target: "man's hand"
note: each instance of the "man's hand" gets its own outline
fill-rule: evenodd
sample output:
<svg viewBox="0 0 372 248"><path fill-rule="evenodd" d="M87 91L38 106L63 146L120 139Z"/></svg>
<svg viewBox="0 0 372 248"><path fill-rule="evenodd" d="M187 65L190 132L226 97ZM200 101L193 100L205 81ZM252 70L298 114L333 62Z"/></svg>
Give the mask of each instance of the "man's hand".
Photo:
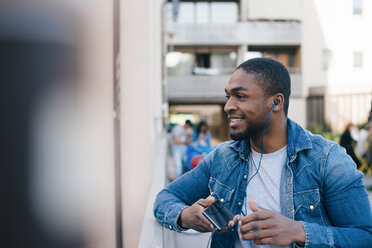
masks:
<svg viewBox="0 0 372 248"><path fill-rule="evenodd" d="M256 244L263 245L268 245L285 246L295 242L296 242L303 247L306 237L302 222L292 220L276 212L259 207L253 200L249 200L249 205L253 213L250 214L242 218L239 222L240 227L241 239L246 240L253 240Z"/></svg>
<svg viewBox="0 0 372 248"><path fill-rule="evenodd" d="M211 197L211 196L206 199L200 199L192 205L189 207L184 209L181 214L179 218L178 223L182 228L191 228L197 231L202 232L210 232L214 230L216 228L209 221L202 213L205 209L211 205L215 201L214 197Z"/></svg>

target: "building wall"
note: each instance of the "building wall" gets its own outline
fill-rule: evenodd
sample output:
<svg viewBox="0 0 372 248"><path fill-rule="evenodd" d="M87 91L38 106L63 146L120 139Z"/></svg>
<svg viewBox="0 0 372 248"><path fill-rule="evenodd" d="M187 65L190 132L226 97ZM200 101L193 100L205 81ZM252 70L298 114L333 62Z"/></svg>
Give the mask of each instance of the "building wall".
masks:
<svg viewBox="0 0 372 248"><path fill-rule="evenodd" d="M372 36L366 31L372 24L372 16L371 18L372 5L370 1L363 1L363 14L359 16L353 15L353 0L340 2L335 0L329 1L312 0L314 1L303 1L302 36L303 36L302 45L302 67L305 95L309 94L309 89L315 87L324 87L325 91L325 119L326 125L334 131L341 132L349 121L359 125L367 120L370 104L363 95L372 91L372 78L368 75L372 68L372 50L370 46L372 40ZM353 51L363 51L363 67L359 68L354 67L353 62ZM349 103L350 111L346 111L343 107L345 104L346 95L353 98ZM364 110L365 114L359 114L360 110ZM333 11L337 7L337 11Z"/></svg>
<svg viewBox="0 0 372 248"><path fill-rule="evenodd" d="M307 121L306 114L306 99L304 98L291 98L290 101L288 112L288 117L300 124L301 126L306 127L306 119Z"/></svg>
<svg viewBox="0 0 372 248"><path fill-rule="evenodd" d="M302 6L302 0L279 0L281 1L273 0L241 0L242 2L244 1L248 2L247 7L248 15L248 19L267 19L271 20L276 19L282 20L286 19L295 20L301 20L302 18L301 12Z"/></svg>
<svg viewBox="0 0 372 248"><path fill-rule="evenodd" d="M161 11L162 1L146 0L133 1L129 0L121 0L121 7L121 97L121 121L122 125L121 132L122 187L123 223L123 229L124 247L137 247L144 217L149 191L153 157L156 152L156 147L152 146L161 134L161 108L162 104L161 87Z"/></svg>

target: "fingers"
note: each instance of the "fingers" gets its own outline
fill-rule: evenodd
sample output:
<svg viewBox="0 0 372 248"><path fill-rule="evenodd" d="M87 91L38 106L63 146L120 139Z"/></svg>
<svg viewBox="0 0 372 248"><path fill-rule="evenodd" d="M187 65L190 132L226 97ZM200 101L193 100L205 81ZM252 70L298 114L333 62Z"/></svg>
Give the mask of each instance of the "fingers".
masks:
<svg viewBox="0 0 372 248"><path fill-rule="evenodd" d="M275 239L271 237L267 237L267 238L258 239L254 240L254 243L258 245L270 245L275 243Z"/></svg>
<svg viewBox="0 0 372 248"><path fill-rule="evenodd" d="M218 234L226 232L229 230L228 226L224 227L223 229L216 232Z"/></svg>
<svg viewBox="0 0 372 248"><path fill-rule="evenodd" d="M273 223L269 220L264 220L262 221L253 221L248 223L244 225L241 225L240 228L241 233L244 233L260 229L265 229L274 227Z"/></svg>
<svg viewBox="0 0 372 248"><path fill-rule="evenodd" d="M257 212L254 212L245 216L240 219L239 224L241 226L251 222L254 221L264 220L272 218L273 214L271 211L261 211Z"/></svg>
<svg viewBox="0 0 372 248"><path fill-rule="evenodd" d="M250 199L249 202L249 207L251 208L252 212L256 212L262 209L257 205L253 199Z"/></svg>
<svg viewBox="0 0 372 248"><path fill-rule="evenodd" d="M228 225L221 230L216 232L218 233L216 234L227 232L225 231L229 231L230 228L234 227L236 223L237 223L240 218L240 215L238 214L234 216L233 219L229 221Z"/></svg>
<svg viewBox="0 0 372 248"><path fill-rule="evenodd" d="M204 199L200 199L196 202L200 205L205 208L206 208L213 204L215 200L216 199L212 196L207 197L209 198Z"/></svg>
<svg viewBox="0 0 372 248"><path fill-rule="evenodd" d="M250 232L244 233L239 234L242 236L240 238L243 240L254 240L256 243L256 239L258 242L262 242L262 240L269 238L275 235L274 231L269 229L266 229L262 230L254 231Z"/></svg>
<svg viewBox="0 0 372 248"><path fill-rule="evenodd" d="M213 204L215 200L216 199L212 196L209 196L209 197L205 199L205 202L206 206L209 206Z"/></svg>
<svg viewBox="0 0 372 248"><path fill-rule="evenodd" d="M200 199L191 206L183 210L180 217L181 221L180 222L184 228L191 228L200 232L209 232L214 230L215 228L212 224L202 213L206 208L214 202L214 197L209 197L206 199Z"/></svg>
<svg viewBox="0 0 372 248"><path fill-rule="evenodd" d="M239 221L241 216L239 215L241 214L238 214L234 216L232 220L230 220L230 223L229 221L228 226L232 227L236 225L235 224Z"/></svg>

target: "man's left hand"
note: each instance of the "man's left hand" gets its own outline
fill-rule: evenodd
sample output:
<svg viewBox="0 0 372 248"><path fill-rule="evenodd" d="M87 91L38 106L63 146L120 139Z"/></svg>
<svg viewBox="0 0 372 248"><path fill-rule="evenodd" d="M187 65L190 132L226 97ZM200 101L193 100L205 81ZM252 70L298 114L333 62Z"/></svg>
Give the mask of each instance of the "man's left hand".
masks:
<svg viewBox="0 0 372 248"><path fill-rule="evenodd" d="M239 221L241 237L242 240L252 240L259 245L268 245L285 246L295 242L301 246L303 246L306 238L304 228L301 222L290 219L277 212L259 207L253 200L249 200L249 205L253 213L250 214L244 217Z"/></svg>

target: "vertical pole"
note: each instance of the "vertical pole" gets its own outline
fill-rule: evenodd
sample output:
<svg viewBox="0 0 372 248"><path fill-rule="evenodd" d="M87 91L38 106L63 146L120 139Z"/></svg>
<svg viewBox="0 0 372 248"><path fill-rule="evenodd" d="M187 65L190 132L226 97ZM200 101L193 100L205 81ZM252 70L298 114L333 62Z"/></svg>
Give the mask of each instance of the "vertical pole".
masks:
<svg viewBox="0 0 372 248"><path fill-rule="evenodd" d="M122 195L121 188L122 187L121 180L121 163L120 126L120 59L120 0L113 0L113 56L114 61L113 74L113 107L114 129L114 144L115 174L115 208L116 230L116 248L122 248L123 246L122 214L121 193Z"/></svg>

